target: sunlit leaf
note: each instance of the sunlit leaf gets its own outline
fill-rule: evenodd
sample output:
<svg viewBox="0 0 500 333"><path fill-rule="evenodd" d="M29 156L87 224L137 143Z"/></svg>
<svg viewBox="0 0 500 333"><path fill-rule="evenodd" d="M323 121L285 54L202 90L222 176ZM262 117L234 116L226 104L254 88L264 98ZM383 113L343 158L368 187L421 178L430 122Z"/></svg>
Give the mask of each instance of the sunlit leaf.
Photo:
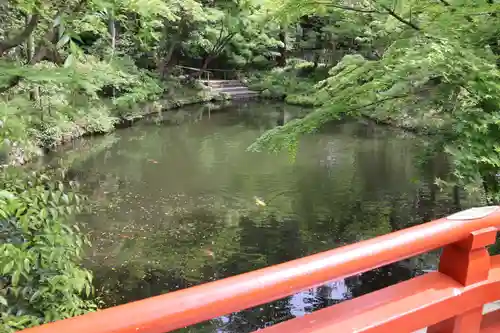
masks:
<svg viewBox="0 0 500 333"><path fill-rule="evenodd" d="M65 61L63 66L66 68L72 66L74 60L72 59L74 59L74 55L73 54L69 54Z"/></svg>
<svg viewBox="0 0 500 333"><path fill-rule="evenodd" d="M65 35L57 42L56 47L56 48L60 49L61 48L65 45L70 41L70 37L69 35Z"/></svg>

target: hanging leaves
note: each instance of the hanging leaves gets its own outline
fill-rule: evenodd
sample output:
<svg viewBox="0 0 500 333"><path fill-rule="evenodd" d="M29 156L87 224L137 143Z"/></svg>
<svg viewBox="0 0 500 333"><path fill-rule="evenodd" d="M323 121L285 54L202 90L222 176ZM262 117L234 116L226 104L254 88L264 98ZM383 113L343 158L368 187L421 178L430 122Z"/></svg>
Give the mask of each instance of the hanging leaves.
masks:
<svg viewBox="0 0 500 333"><path fill-rule="evenodd" d="M301 73L295 68L275 71L259 82L268 82L267 89L285 88L281 93L288 96L286 100L320 106L303 119L290 122L263 135L250 149L258 150L266 147L274 150L297 145L298 136L313 132L327 122L347 116L367 116L403 127L420 128L441 132L447 136L447 152L451 155L455 168L456 183L465 186L474 184L486 191L488 202L500 203L500 154L498 140L500 133L500 122L497 114L500 109L500 81L498 36L500 32L499 4L487 1L395 1L383 1L359 2L358 7L335 0L327 5L331 8L358 17L367 17L371 18L369 38L375 36L379 41L378 57L346 56L330 70L329 77L324 80L316 80L317 85L308 94L287 87L297 73ZM284 0L280 5L297 12L298 16L310 14L306 7L314 5L312 1Z"/></svg>

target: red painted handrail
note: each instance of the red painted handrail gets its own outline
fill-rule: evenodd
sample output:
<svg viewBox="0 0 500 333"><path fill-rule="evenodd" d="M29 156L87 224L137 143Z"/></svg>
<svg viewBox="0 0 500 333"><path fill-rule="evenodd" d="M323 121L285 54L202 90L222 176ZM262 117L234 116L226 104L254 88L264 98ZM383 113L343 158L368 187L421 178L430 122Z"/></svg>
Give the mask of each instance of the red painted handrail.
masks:
<svg viewBox="0 0 500 333"><path fill-rule="evenodd" d="M135 332L162 333L269 302L330 281L356 274L445 246L440 265L440 273L433 273L435 280L426 277L425 283L417 278L410 280L411 284L402 283L365 296L361 299L375 307L380 304L393 310L385 312L392 317L382 318L384 312L378 314L379 327L394 325L394 317L404 319L398 328L419 326L413 321L405 324L404 318L409 318L408 305L418 307L419 311L432 308L433 304L444 304L447 299L457 300L459 288L469 288L463 290L464 295L474 295L470 286L475 286L480 282L484 283L483 293L491 286L500 284L494 279L489 282L490 258L484 247L495 242L496 226L500 225L500 208L495 206L469 210L441 219L365 241L252 272L92 313L26 330L25 333L131 333ZM463 315L459 307L427 320L422 320L422 325L440 324L430 328L428 333L437 332L471 333L479 331L481 312L477 316L479 306L489 301L483 297L469 296L474 298L472 314ZM418 301L402 297L391 298L395 290L401 289L399 293L410 290L424 292L419 285L428 288L437 288L433 298L426 294L432 304L423 304L423 298ZM327 309L334 312L329 317L335 318L335 311L351 304L360 304L358 298ZM314 313L299 319L291 320L289 325L304 325L304 321L318 314ZM472 323L477 327L477 331L449 330L467 326L463 322ZM401 313L394 305L401 299L409 302ZM304 332L320 332L315 325L306 323ZM355 332L380 332L369 326ZM353 332L345 322L341 332ZM276 324L276 332L285 332ZM449 292L438 293L440 288ZM500 263L498 276L500 282Z"/></svg>

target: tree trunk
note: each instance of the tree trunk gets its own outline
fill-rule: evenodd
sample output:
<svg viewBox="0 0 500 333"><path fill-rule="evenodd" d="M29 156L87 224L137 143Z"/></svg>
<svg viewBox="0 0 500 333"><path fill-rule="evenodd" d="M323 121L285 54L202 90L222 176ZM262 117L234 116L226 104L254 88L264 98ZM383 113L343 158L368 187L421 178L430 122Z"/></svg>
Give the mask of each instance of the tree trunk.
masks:
<svg viewBox="0 0 500 333"><path fill-rule="evenodd" d="M455 185L454 187L453 185L453 201L455 210L459 211L460 210L462 209L461 205L460 194L460 190L459 186Z"/></svg>
<svg viewBox="0 0 500 333"><path fill-rule="evenodd" d="M30 34L26 41L26 57L27 63L31 63L32 60L34 55L35 49L34 38L32 34ZM40 98L40 92L39 87L35 85L31 91L30 92L30 100L34 101L38 103ZM25 19L27 25L32 19L31 15L27 15Z"/></svg>
<svg viewBox="0 0 500 333"><path fill-rule="evenodd" d="M320 58L320 54L318 53L317 52L314 56L314 68L315 70L318 66Z"/></svg>
<svg viewBox="0 0 500 333"><path fill-rule="evenodd" d="M23 31L13 38L0 41L0 57L9 50L18 46L24 43L24 41L30 37L37 26L41 15L37 12L35 14L26 16L26 23Z"/></svg>
<svg viewBox="0 0 500 333"><path fill-rule="evenodd" d="M279 38L282 44L283 45L278 48L280 55L277 59L277 63L279 67L285 67L287 58L286 55L286 32L284 27L281 27L279 35Z"/></svg>
<svg viewBox="0 0 500 333"><path fill-rule="evenodd" d="M110 62L113 58L115 53L116 47L116 25L115 21L113 17L111 17L108 22L108 29L111 36L111 51Z"/></svg>
<svg viewBox="0 0 500 333"><path fill-rule="evenodd" d="M162 68L160 69L160 73L162 77L164 77L169 73L171 66L171 61L173 57L174 52L177 45L177 41L173 41L161 63Z"/></svg>
<svg viewBox="0 0 500 333"><path fill-rule="evenodd" d="M213 59L214 59L214 55L210 55L208 56L203 59L201 69L205 70L206 68L207 70L208 66Z"/></svg>

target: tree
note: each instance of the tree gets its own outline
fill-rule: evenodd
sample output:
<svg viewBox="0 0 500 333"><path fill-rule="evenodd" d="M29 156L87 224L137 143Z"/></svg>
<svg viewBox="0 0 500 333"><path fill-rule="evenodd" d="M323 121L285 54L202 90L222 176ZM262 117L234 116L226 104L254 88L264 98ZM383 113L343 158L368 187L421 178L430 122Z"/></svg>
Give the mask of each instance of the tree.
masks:
<svg viewBox="0 0 500 333"><path fill-rule="evenodd" d="M500 159L497 138L499 131L497 111L500 107L500 75L498 64L499 5L490 1L408 1L398 1L395 7L391 1L371 1L354 6L340 1L324 4L330 7L374 18L383 30L378 34L392 41L382 50L380 59L366 60L361 56L346 56L330 73L330 77L319 84L317 98L321 99L322 106L303 119L294 121L263 136L252 148L257 149L262 146L278 149L289 143L293 147L300 135L312 132L325 123L348 114L353 115L382 112L397 117L398 113L404 113L414 117L423 110L445 120L444 130L447 135L447 151L453 156L457 184L464 185L477 182L478 177L489 197L489 201L498 202L500 195L497 175L500 167ZM289 0L283 6L297 16L310 13L315 2Z"/></svg>

